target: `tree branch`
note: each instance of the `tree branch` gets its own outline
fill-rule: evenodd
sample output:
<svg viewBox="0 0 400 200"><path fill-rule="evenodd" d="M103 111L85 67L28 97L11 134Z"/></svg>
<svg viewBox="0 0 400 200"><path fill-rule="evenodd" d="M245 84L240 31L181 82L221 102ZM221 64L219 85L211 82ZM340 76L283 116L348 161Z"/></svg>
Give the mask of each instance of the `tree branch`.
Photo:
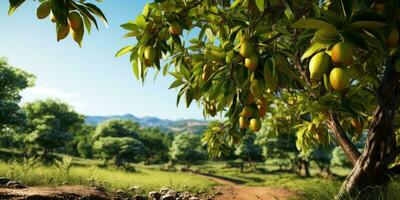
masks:
<svg viewBox="0 0 400 200"><path fill-rule="evenodd" d="M356 147L350 140L346 135L337 118L337 114L330 113L330 117L328 125L332 131L336 138L337 143L339 144L354 166L361 154L357 149Z"/></svg>
<svg viewBox="0 0 400 200"><path fill-rule="evenodd" d="M390 173L398 175L400 174L400 165L398 165L394 167L390 169L389 168Z"/></svg>

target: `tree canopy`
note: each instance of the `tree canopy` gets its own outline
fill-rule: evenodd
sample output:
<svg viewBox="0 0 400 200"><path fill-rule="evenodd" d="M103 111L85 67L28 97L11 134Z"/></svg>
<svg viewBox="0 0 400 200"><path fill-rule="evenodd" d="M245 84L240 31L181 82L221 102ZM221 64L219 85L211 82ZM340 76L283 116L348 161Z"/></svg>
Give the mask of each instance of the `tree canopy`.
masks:
<svg viewBox="0 0 400 200"><path fill-rule="evenodd" d="M24 89L33 86L34 82L34 76L20 69L12 67L8 64L6 59L0 57L0 121L0 129L4 128L5 126L20 125L24 122L24 115L18 105L21 99L20 92Z"/></svg>

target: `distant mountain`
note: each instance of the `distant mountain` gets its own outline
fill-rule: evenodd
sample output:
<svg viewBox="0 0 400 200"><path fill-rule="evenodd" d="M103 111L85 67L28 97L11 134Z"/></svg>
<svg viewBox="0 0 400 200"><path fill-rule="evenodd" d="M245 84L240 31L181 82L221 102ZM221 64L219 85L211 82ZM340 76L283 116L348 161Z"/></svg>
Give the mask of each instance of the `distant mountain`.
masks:
<svg viewBox="0 0 400 200"><path fill-rule="evenodd" d="M204 120L187 119L177 120L170 120L162 119L155 117L137 117L131 114L127 114L123 115L101 116L86 116L86 122L89 124L96 125L104 121L111 119L116 119L131 120L136 122L145 127L156 127L166 131L181 132L188 131L196 134L203 133L207 126L208 122Z"/></svg>

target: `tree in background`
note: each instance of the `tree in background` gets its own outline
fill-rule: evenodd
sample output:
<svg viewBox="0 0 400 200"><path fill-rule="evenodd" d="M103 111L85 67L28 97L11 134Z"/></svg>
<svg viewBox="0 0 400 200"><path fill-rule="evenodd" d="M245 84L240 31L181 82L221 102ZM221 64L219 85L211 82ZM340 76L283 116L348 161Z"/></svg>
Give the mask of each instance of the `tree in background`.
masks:
<svg viewBox="0 0 400 200"><path fill-rule="evenodd" d="M253 0L215 1L157 0L146 5L142 13L134 20L122 25L128 32L124 37L135 37L137 43L123 48L117 53L117 57L129 52L135 76L143 80L149 70L154 68L173 75L175 79L170 88L180 88L178 102L183 96L188 107L194 100L204 104L204 114L214 116L220 111L226 111L228 133L235 138L241 138L247 127L254 132L261 128L261 119L265 112L263 98L281 97L281 92L288 91L293 94L300 124L297 139L298 147L303 150L325 141L334 139L355 166L343 184L339 197L346 194L357 198L362 190L361 197L370 195L376 185L385 189L392 174L400 174L400 165L396 162L400 153L398 138L399 131L394 122L399 114L400 81L399 25L398 11L400 2L396 0L351 0L347 1L319 0L280 1L276 0ZM49 16L50 10L54 13L58 36L68 36L59 27L68 25L74 30L72 36L80 43L83 35L83 19L87 28L96 21L92 14L105 19L99 9L84 2L72 0L58 1L40 1L42 9L38 9L38 18ZM347 132L357 134L362 131L368 123L368 138L363 153L359 152L354 143L348 137ZM182 34L191 29L199 30L198 38L192 34L183 42ZM10 0L10 14L25 1ZM350 121L354 128L343 126ZM162 63L159 59L167 57L167 62ZM243 125L239 130L239 120ZM50 7L45 4L50 2Z"/></svg>
<svg viewBox="0 0 400 200"><path fill-rule="evenodd" d="M341 148L337 147L333 149L332 153L331 166L347 167L345 168L347 168L352 166L351 162L346 156L344 152Z"/></svg>
<svg viewBox="0 0 400 200"><path fill-rule="evenodd" d="M202 147L200 137L196 135L189 133L181 133L176 135L169 150L169 154L172 161L176 163L181 163L189 165L193 163L197 163L203 161L207 158L207 155L205 151Z"/></svg>
<svg viewBox="0 0 400 200"><path fill-rule="evenodd" d="M112 119L98 124L95 130L92 138L94 142L93 148L96 154L105 160L110 160L111 158L116 166L121 166L125 162L135 162L139 161L143 159L144 150L144 146L142 142L138 140L139 136L137 132L139 129L139 125L131 120L126 120Z"/></svg>
<svg viewBox="0 0 400 200"><path fill-rule="evenodd" d="M167 162L169 158L168 151L173 139L173 135L170 133L161 131L160 129L156 128L142 128L139 132L139 140L144 144L145 148L145 153L144 157L145 157L147 163L152 163Z"/></svg>
<svg viewBox="0 0 400 200"><path fill-rule="evenodd" d="M112 159L116 166L122 166L126 162L136 162L142 160L144 155L144 145L138 140L133 138L127 137L113 137L107 136L98 138L94 143L93 149L99 154L102 159L107 160Z"/></svg>
<svg viewBox="0 0 400 200"><path fill-rule="evenodd" d="M48 152L55 148L63 147L71 140L73 136L72 131L75 127L80 126L83 122L83 117L77 113L68 105L62 102L56 100L48 99L46 100L39 100L34 102L28 103L23 106L23 110L26 115L27 119L26 131L28 134L27 141L38 145L43 149L43 157L47 156Z"/></svg>
<svg viewBox="0 0 400 200"><path fill-rule="evenodd" d="M86 124L82 124L81 126L75 128L73 132L73 139L66 145L65 149L65 153L72 155L84 157L82 158L92 158L93 156L93 136L95 128L94 126Z"/></svg>
<svg viewBox="0 0 400 200"><path fill-rule="evenodd" d="M101 123L97 125L97 126L93 135L93 139L96 140L101 137L128 137L138 139L139 137L138 133L137 133L139 129L139 124L130 120L111 119Z"/></svg>
<svg viewBox="0 0 400 200"><path fill-rule="evenodd" d="M22 111L18 105L21 99L20 92L24 89L33 86L34 80L34 76L22 70L13 67L8 64L6 59L0 57L0 131L6 126L16 126L24 124L24 115Z"/></svg>
<svg viewBox="0 0 400 200"><path fill-rule="evenodd" d="M262 160L262 151L261 147L256 144L255 143L256 134L249 134L237 145L235 151L235 155L248 162L250 166L253 166L253 162Z"/></svg>

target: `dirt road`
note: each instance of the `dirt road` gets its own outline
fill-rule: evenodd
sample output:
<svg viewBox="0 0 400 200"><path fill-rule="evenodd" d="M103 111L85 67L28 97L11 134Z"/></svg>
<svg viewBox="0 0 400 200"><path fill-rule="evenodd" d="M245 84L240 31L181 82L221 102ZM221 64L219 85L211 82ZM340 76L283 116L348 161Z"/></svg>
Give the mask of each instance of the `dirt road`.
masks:
<svg viewBox="0 0 400 200"><path fill-rule="evenodd" d="M297 194L289 190L270 187L263 187L247 186L228 179L216 176L204 174L200 174L203 176L207 176L210 179L222 185L213 188L216 192L221 194L216 196L216 200L284 200Z"/></svg>

